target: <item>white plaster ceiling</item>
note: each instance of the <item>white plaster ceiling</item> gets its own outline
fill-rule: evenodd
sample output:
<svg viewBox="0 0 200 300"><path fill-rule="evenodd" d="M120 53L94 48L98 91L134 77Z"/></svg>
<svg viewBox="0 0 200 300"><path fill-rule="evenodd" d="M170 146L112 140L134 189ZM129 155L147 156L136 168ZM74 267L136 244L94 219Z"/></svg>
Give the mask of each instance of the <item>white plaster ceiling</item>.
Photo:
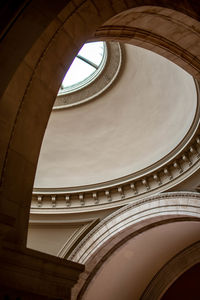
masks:
<svg viewBox="0 0 200 300"><path fill-rule="evenodd" d="M106 93L86 104L67 109L52 112L44 138L39 159L34 186L38 188L70 187L82 185L94 184L111 180L136 172L157 162L173 150L181 141L187 133L194 119L197 103L196 88L192 77L179 67L162 57L150 51L130 45L126 45L126 60L120 77Z"/></svg>

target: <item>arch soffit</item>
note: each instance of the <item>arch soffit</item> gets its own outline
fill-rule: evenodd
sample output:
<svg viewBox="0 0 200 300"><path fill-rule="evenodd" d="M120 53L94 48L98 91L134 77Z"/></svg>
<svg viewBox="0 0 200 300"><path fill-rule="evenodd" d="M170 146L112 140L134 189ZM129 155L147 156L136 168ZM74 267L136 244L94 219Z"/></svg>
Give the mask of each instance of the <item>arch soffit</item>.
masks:
<svg viewBox="0 0 200 300"><path fill-rule="evenodd" d="M141 300L161 299L161 298L169 287L185 272L193 266L200 262L200 242L196 242L177 254L161 268L161 270L156 274L147 287L141 297Z"/></svg>
<svg viewBox="0 0 200 300"><path fill-rule="evenodd" d="M81 299L91 281L97 272L108 258L118 249L129 240L148 230L161 225L177 222L195 222L200 222L200 198L198 193L182 192L166 193L144 199L125 206L110 215L94 227L82 240L74 249L67 258L85 264L85 272L73 290L72 295L73 295L72 299ZM144 293L146 300L154 288L156 295L161 292L164 293L166 289L170 286L172 282L178 278L185 270L197 262L194 256L193 260L192 255L189 259L191 263L187 267L179 268L175 277L173 272L174 264L172 264L170 278L166 282L166 286L164 287L159 285L163 274L167 274L168 270L160 273L158 272L158 278L152 280ZM158 299L153 295L150 299ZM200 259L198 254L198 259Z"/></svg>
<svg viewBox="0 0 200 300"><path fill-rule="evenodd" d="M2 198L2 213L17 218L16 227L16 231L18 235L17 239L25 240L27 235L18 228L27 228L28 217L32 188L37 161L43 136L47 123L59 86L66 71L81 45L92 36L96 28L118 13L139 5L135 3L128 4L124 1L118 2L103 1L100 3L97 1L82 1L78 6L71 1L60 13L56 15L54 21L44 30L43 27L38 34L40 37L25 57L24 60L19 59L19 64L17 70L15 65L13 71L14 74L7 87L2 97L1 118L4 124L4 137L0 164L1 174ZM187 54L179 42L183 36L182 31L177 39L173 42L181 47L178 54L176 48L172 47L171 51L166 47L165 51L172 54L173 57L179 55L179 61L183 56L182 63L186 63L188 72L198 78L198 72L200 68L198 57L194 52L194 44L198 46L199 38L198 28L199 24L194 19L189 19L193 22L188 27L188 34L194 34L196 37L195 41L187 38ZM120 40L120 36L123 37L123 41L130 42L130 37L124 36L123 24L116 36L112 30L106 32L105 27L101 27L96 32L95 38L114 39ZM165 5L170 8L181 10L197 19L198 15L188 1L188 8L184 8L182 5L176 4L172 1L168 1ZM13 31L9 30L6 38L8 43L3 44L3 54L7 46L9 50L9 38L13 41ZM16 30L15 35L20 33L20 27L18 21L23 23L23 20L16 20L12 29ZM12 214L8 204L4 205L5 199L12 204ZM158 27L158 23L155 23L153 28L150 29L152 34ZM189 20L187 16L183 15L183 24ZM147 35L145 32L144 41L148 40L149 30ZM27 202L27 198L30 202L25 205L19 204L23 201ZM161 1L158 1L152 5L159 5ZM36 7L33 8L40 11L41 7ZM170 36L165 39L170 43ZM160 41L155 39L155 46ZM15 203L13 203L13 193L15 196ZM162 34L165 35L165 26ZM168 55L168 58L177 62ZM133 40L131 43L138 45ZM109 23L103 25L109 27ZM145 43L139 45L145 47ZM17 180L13 183L13 177ZM159 54L166 56L163 52ZM19 96L16 102L16 95ZM144 6L147 1L143 1ZM191 64L191 69L187 66ZM24 15L27 13L25 8ZM31 5L27 9L31 9ZM103 36L101 33L103 29Z"/></svg>
<svg viewBox="0 0 200 300"><path fill-rule="evenodd" d="M130 230L126 230L119 234L119 237L111 240L107 242L94 254L90 258L86 263L84 272L77 283L72 290L72 300L81 299L88 287L91 282L101 267L104 263L113 253L117 249L130 239L154 227L166 224L177 222L182 222L186 221L189 222L200 221L200 219L194 218L193 217L167 216L165 217L163 216L161 217L150 218L148 221L143 221L136 225L130 226ZM173 283L178 278L186 271L196 264L200 262L200 242L198 241L182 250L168 261L164 265L156 274L153 278L149 283L143 293L140 299L143 300L149 300L160 299L166 291Z"/></svg>

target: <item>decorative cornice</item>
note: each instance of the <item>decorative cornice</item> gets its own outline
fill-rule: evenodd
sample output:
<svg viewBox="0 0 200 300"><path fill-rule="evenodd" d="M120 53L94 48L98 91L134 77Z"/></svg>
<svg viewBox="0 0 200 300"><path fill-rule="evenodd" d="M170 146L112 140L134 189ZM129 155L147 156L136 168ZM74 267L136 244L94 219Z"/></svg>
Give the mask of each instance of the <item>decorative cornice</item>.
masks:
<svg viewBox="0 0 200 300"><path fill-rule="evenodd" d="M152 170L151 172L145 173L140 176L136 176L118 183L112 183L108 182L104 186L100 185L73 188L59 189L34 189L33 193L31 211L32 213L49 212L58 211L60 210L70 212L79 212L84 210L88 211L114 207L124 205L134 200L142 199L141 198L165 191L165 190L173 187L187 178L197 170L200 168L200 129L198 128L195 135L184 149L178 153L176 157L168 161L163 165Z"/></svg>

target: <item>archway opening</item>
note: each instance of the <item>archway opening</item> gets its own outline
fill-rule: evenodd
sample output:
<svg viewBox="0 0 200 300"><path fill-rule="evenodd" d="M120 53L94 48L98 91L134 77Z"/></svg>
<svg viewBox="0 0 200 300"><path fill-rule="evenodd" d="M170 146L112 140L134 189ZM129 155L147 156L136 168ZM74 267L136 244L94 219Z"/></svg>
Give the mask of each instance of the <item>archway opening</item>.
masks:
<svg viewBox="0 0 200 300"><path fill-rule="evenodd" d="M190 299L192 300L199 299L200 297L200 288L199 284L200 272L200 263L198 263L190 268L190 269L184 272L168 289L162 297L161 300L170 300L174 299L179 300L186 300Z"/></svg>

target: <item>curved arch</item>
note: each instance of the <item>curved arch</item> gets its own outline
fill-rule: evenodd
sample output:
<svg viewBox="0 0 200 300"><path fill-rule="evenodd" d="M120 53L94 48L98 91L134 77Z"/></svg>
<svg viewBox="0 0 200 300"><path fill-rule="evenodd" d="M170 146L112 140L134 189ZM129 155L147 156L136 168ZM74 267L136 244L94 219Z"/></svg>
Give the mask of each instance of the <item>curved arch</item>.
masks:
<svg viewBox="0 0 200 300"><path fill-rule="evenodd" d="M148 197L145 199L128 205L118 210L96 225L83 239L67 258L85 264L85 270L78 283L73 290L73 299L81 299L91 281L97 273L97 272L108 258L110 258L112 254L129 240L153 228L166 224L177 222L191 221L196 221L200 222L200 198L198 193L185 193L181 192L179 193L165 193L152 197Z"/></svg>
<svg viewBox="0 0 200 300"><path fill-rule="evenodd" d="M199 194L195 193L179 192L177 193L165 193L151 197L136 201L118 210L103 220L87 235L85 237L78 245L74 250L68 258L72 260L81 263L86 263L95 252L105 243L116 235L123 231L131 226L146 220L150 220L153 218L165 216L184 216L191 217L200 218L200 199Z"/></svg>
<svg viewBox="0 0 200 300"><path fill-rule="evenodd" d="M5 218L13 217L15 224L10 226L9 238L18 243L25 245L29 212L33 182L40 148L46 126L58 89L66 71L82 44L96 33L95 38L115 39L119 40L122 35L123 41L130 42L134 35L124 37L127 28L120 26L117 36L110 30L101 35L101 31L107 27L102 27L96 31L97 28L107 21L117 14L124 12L123 16L126 20L127 9L138 7L137 1L105 1L80 1L79 5L71 1L66 5L65 1L59 1L51 7L42 6L40 1L30 3L10 26L3 38L0 50L2 66L2 71L5 75L1 88L0 118L2 122L2 141L0 167L1 173L1 222L6 224ZM200 40L198 33L198 19L199 7L191 1L187 1L184 7L181 2L175 3L171 0L165 1L165 7L172 9L172 13L179 10L184 13L182 22L188 23L188 33L198 37L194 40L186 40L188 46L187 51L181 45L182 31L170 50L166 47L165 51L172 53L173 58L179 54L179 66L181 62L186 69L197 78L200 69L198 57L194 51ZM150 32L144 34L143 41L149 45L148 35L153 37L155 46L161 41L153 35L162 36L156 30L160 23L155 22ZM162 8L162 1L154 1L151 6L158 6ZM14 58L15 63L10 59L13 49L17 49ZM143 0L140 5L145 6L150 1ZM139 31L143 30L142 25L138 25ZM29 20L30 14L35 22ZM136 12L132 11L130 15L134 16ZM165 41L169 43L170 37ZM27 39L27 31L30 37ZM164 36L168 33L162 32Z"/></svg>
<svg viewBox="0 0 200 300"><path fill-rule="evenodd" d="M141 298L141 300L161 299L161 298L166 291L172 284L172 283L176 281L177 277L178 279L182 274L193 266L200 262L200 242L197 242L190 246L185 249L179 253L168 262L163 267L154 277L144 292Z"/></svg>
<svg viewBox="0 0 200 300"><path fill-rule="evenodd" d="M200 27L198 22L190 17L171 9L155 6L141 6L139 7L130 9L115 16L106 22L95 32L95 36L99 39L115 39L145 48L155 52L167 58L184 69L199 80L200 55L199 57L198 43L200 35L198 31Z"/></svg>

